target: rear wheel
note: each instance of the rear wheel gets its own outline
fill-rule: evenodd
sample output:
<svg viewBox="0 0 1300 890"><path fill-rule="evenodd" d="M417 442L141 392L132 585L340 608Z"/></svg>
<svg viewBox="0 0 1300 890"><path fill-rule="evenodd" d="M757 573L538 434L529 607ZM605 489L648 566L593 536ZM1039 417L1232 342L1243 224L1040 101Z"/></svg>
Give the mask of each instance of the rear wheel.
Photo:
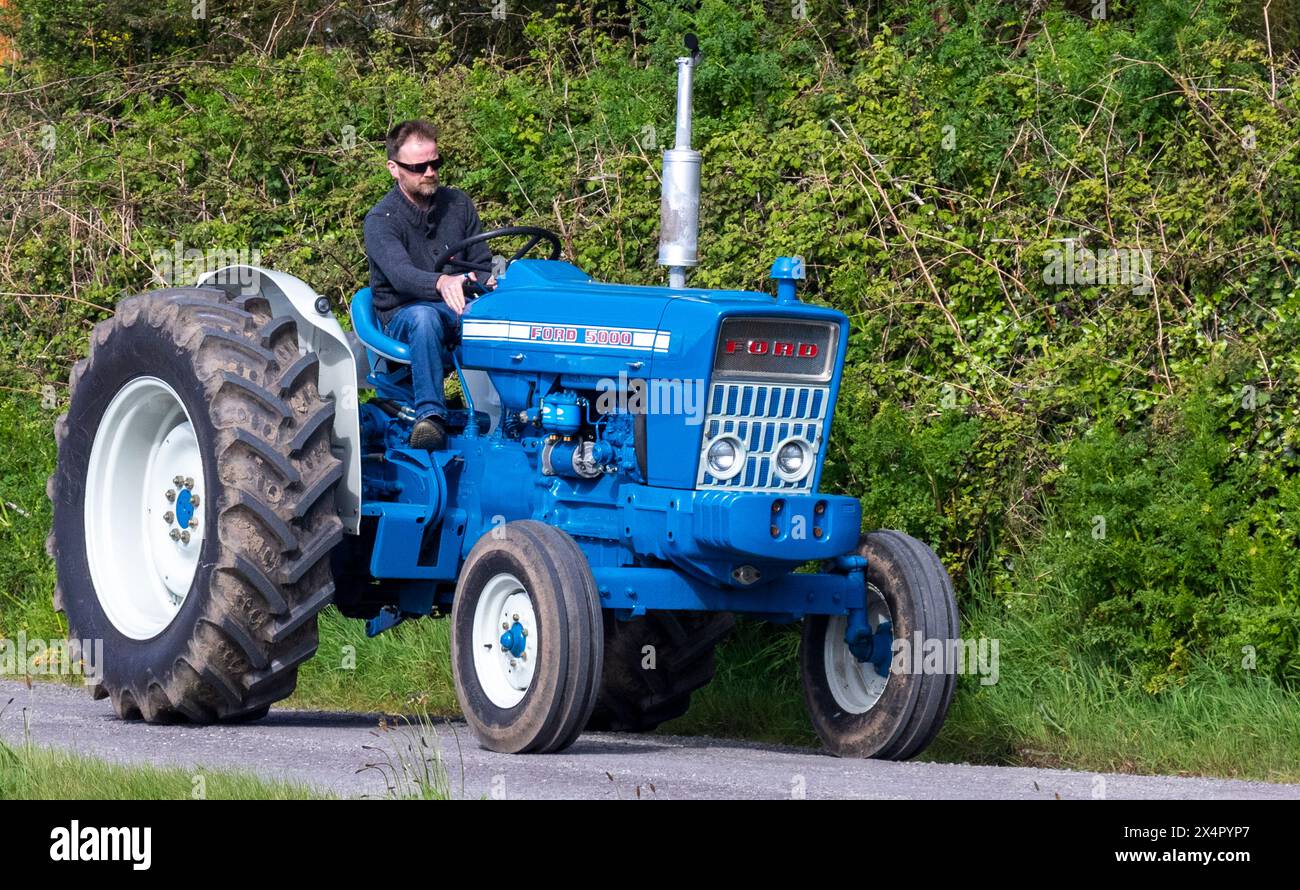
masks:
<svg viewBox="0 0 1300 890"><path fill-rule="evenodd" d="M66 613L71 639L103 639L104 658L92 690L97 698L110 697L118 716L158 722L256 719L295 688L297 667L317 649L316 616L334 593L327 555L343 536L333 497L343 466L330 450L333 405L317 391L317 358L300 354L294 319L272 317L266 299L212 288L174 288L126 298L112 318L95 326L88 357L72 369L70 411L57 421L58 462L47 488L55 510L47 548L57 565L56 607Z"/></svg>
<svg viewBox="0 0 1300 890"><path fill-rule="evenodd" d="M460 573L451 613L453 670L459 705L483 747L507 753L560 751L573 743L586 725L596 700L603 660L599 595L585 556L569 535L543 523L527 520L505 524L484 535L473 548Z"/></svg>
<svg viewBox="0 0 1300 890"><path fill-rule="evenodd" d="M709 683L715 674L715 650L735 626L731 613L687 613L655 612L625 621L618 621L612 612L606 612L604 621L605 663L600 694L588 728L596 731L647 732L687 712L693 692Z"/></svg>
<svg viewBox="0 0 1300 890"><path fill-rule="evenodd" d="M912 649L916 643L943 645L945 654L959 637L959 619L950 578L936 554L922 542L896 531L878 531L862 536L857 553L867 559L867 623L872 632L869 644L852 651L845 640L846 616L810 616L805 619L800 654L805 701L810 720L828 750L835 755L901 760L915 756L927 747L942 727L955 689L956 669L950 657L932 671Z"/></svg>

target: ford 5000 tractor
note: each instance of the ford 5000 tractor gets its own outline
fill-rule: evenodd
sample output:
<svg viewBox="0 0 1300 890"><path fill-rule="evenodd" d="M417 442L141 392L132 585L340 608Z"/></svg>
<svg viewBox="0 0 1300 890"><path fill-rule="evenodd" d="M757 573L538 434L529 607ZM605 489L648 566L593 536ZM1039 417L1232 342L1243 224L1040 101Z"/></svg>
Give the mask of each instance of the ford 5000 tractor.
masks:
<svg viewBox="0 0 1300 890"><path fill-rule="evenodd" d="M669 287L602 284L561 258L561 241L545 228L500 228L447 247L437 269L478 269L458 258L476 241L527 239L466 310L454 363L464 400L451 414L445 450L410 449L413 398L407 346L384 335L366 289L351 299L351 334L309 284L281 272L241 265L206 274L195 284L128 297L92 333L89 355L72 369L70 410L57 421L58 461L49 485L55 516L48 547L58 566L55 605L66 613L71 638L103 639L103 671L91 691L124 718L201 723L254 720L294 690L298 667L317 651L317 615L329 603L376 634L415 616L448 616L455 686L464 714L481 745L501 752L550 752L566 748L586 729L645 731L680 715L714 672L714 650L740 614L803 624L801 666L810 723L833 754L903 759L922 751L942 726L954 689L955 672L897 669L894 640L956 640L959 619L949 578L932 549L897 531L862 532L859 501L818 488L849 332L844 314L800 301L801 260L782 256L771 266L776 293L688 288L685 271L696 264L700 154L690 148L690 90L698 48L689 38L690 54L677 60L677 141L664 155L660 262L669 268Z"/></svg>

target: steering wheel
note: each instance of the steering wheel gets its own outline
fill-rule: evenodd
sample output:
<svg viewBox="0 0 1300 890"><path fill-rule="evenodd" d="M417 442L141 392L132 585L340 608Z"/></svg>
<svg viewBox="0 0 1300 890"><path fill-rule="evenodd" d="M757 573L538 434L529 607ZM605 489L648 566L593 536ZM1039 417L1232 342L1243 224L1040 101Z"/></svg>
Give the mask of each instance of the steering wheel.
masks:
<svg viewBox="0 0 1300 890"><path fill-rule="evenodd" d="M472 263L455 257L469 247L499 237L515 235L529 235L529 241L506 261L506 267L524 256L542 240L549 241L551 248L548 260L558 260L563 252L558 234L544 228L529 226L511 226L491 230L453 243L435 258L432 273L440 273L449 265L460 271L476 271L494 274L495 270L491 264ZM476 295L488 292L481 283L466 280L465 292Z"/></svg>

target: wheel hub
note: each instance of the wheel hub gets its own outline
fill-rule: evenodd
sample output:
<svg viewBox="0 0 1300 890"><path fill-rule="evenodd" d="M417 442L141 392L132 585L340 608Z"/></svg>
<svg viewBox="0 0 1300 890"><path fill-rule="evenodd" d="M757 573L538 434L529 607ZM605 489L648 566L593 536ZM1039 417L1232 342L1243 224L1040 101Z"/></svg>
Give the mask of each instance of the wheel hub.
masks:
<svg viewBox="0 0 1300 890"><path fill-rule="evenodd" d="M892 645L893 641L892 624L887 617L879 620L875 627L864 627L854 634L851 619L849 629L846 633L846 643L857 661L870 663L881 676L887 675L892 657Z"/></svg>
<svg viewBox="0 0 1300 890"><path fill-rule="evenodd" d="M200 504L199 495L193 491L194 479L178 475L173 478L174 487L167 490L164 495L167 501L175 504L175 510L166 510L163 514L163 519L167 526L166 533L170 540L183 547L191 544L193 539L198 537L199 522L195 513ZM183 598L184 594L173 589L173 597L178 604ZM164 447L168 447L168 442L164 441ZM168 575L163 580L168 581Z"/></svg>
<svg viewBox="0 0 1300 890"><path fill-rule="evenodd" d="M521 582L513 574L503 573L490 579L480 594L475 609L473 638L475 670L481 687L489 699L498 707L511 708L521 702L532 682L537 659L537 624L530 597Z"/></svg>
<svg viewBox="0 0 1300 890"><path fill-rule="evenodd" d="M196 505L196 496L192 494L192 480L189 481L191 488L184 488L176 498L176 520L181 528L186 528L190 527Z"/></svg>
<svg viewBox="0 0 1300 890"><path fill-rule="evenodd" d="M516 658L523 656L526 650L526 632L520 622L516 621L501 637L501 645L503 649L509 652Z"/></svg>

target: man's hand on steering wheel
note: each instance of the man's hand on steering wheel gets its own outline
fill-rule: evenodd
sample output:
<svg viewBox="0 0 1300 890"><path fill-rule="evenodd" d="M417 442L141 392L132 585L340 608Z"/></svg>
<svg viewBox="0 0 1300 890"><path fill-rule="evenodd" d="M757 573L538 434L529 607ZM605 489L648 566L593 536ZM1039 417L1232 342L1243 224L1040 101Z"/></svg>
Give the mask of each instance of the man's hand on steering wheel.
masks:
<svg viewBox="0 0 1300 890"><path fill-rule="evenodd" d="M495 276L490 274L483 285L477 284L478 273L473 271L463 274L441 274L436 283L436 288L443 301L457 314L463 314L469 300L486 292L495 286L496 282Z"/></svg>
<svg viewBox="0 0 1300 890"><path fill-rule="evenodd" d="M439 296L446 305L458 314L463 313L467 298L464 287L467 280L463 275L445 274L439 276L436 283L436 289Z"/></svg>
<svg viewBox="0 0 1300 890"><path fill-rule="evenodd" d="M499 237L514 235L529 235L530 239L525 246L515 252L505 263L506 267L526 254L542 240L549 241L551 249L548 259L557 261L561 254L561 245L558 235L548 230L536 227L517 226L500 228L479 234L451 244L435 260L433 269L434 273L442 273L445 267L452 267L459 272L467 272L467 275L444 273L437 279L437 288L445 303L458 314L463 313L468 297L481 295L497 284L492 265L456 259L466 248ZM479 284L479 277L484 274L488 275L483 283Z"/></svg>

